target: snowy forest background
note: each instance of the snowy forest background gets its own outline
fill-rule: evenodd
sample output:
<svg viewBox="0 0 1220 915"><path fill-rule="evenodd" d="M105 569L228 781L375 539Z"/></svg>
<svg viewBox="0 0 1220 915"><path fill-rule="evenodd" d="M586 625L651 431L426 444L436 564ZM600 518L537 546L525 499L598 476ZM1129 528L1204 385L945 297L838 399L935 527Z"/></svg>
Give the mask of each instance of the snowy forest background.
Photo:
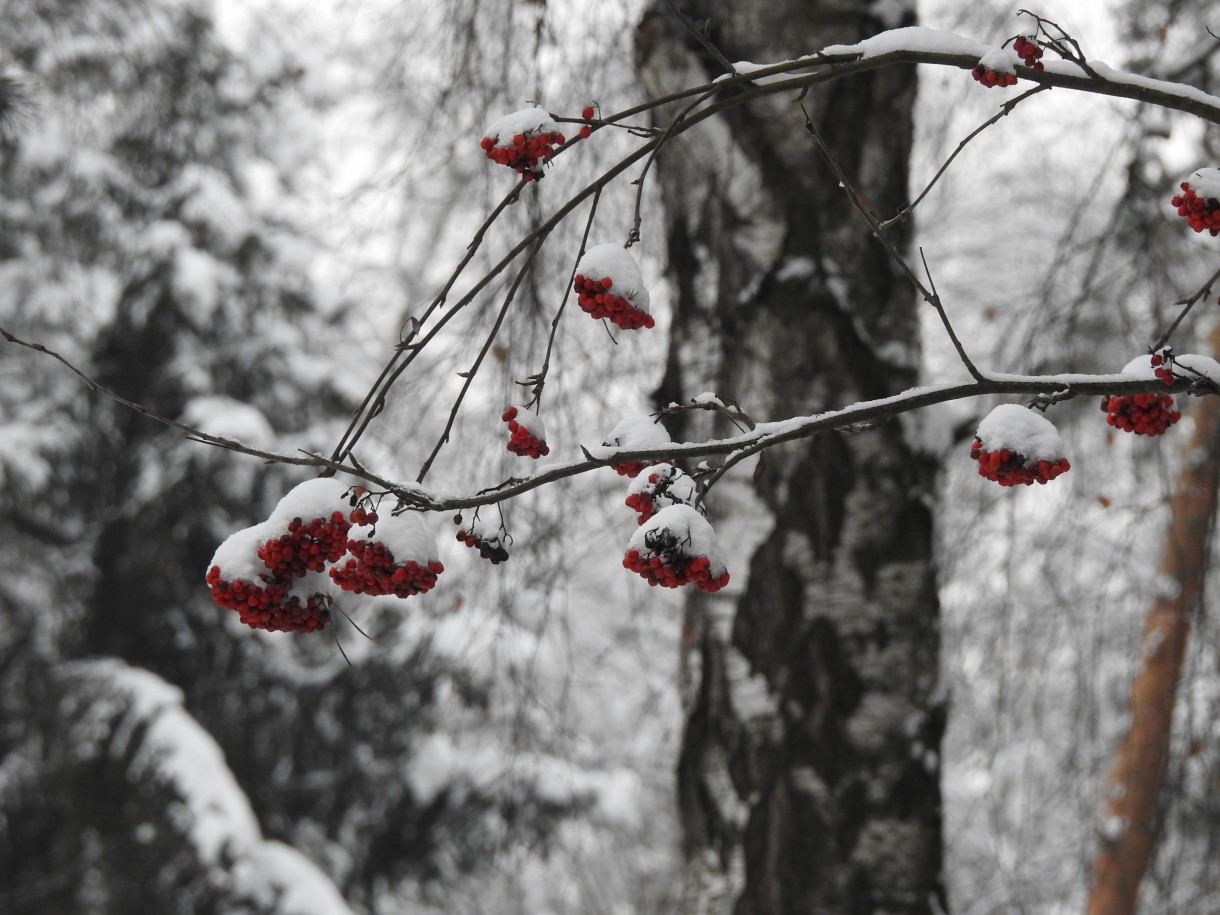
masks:
<svg viewBox="0 0 1220 915"><path fill-rule="evenodd" d="M428 596L366 601L356 620L372 639L338 621L346 661L328 633L300 636L250 630L210 602L202 574L218 542L261 518L304 472L198 444L100 396L47 356L4 344L0 366L0 912L497 913L646 913L679 911L683 894L681 828L673 782L691 676L680 664L682 596L650 589L617 561L633 523L621 504L624 482L607 471L548 486L504 506L514 556L493 569L454 541L448 518L433 518L447 572ZM10 0L0 8L0 77L20 87L18 107L0 123L0 326L51 349L121 396L195 427L283 453L330 450L412 312L431 298L510 179L477 148L486 122L531 102L575 116L586 103L617 111L642 99L632 42L645 5L480 0L336 3L176 0ZM991 405L963 401L918 412L903 423L941 467L936 515L942 627L940 692L949 705L941 768L948 895L954 913L1078 913L1087 892L1108 763L1121 730L1143 616L1159 589L1156 566L1185 427L1152 441L1114 434L1087 397L1056 412L1074 469L1052 485L1014 493L987 484L967 457L970 430ZM1055 91L1025 104L971 145L917 212L916 235L971 352L997 372L1115 371L1146 348L1179 300L1216 270L1215 241L1184 234L1167 202L1184 174L1216 162L1216 137L1196 120L1140 105ZM1220 633L1207 599L1192 632L1155 858L1143 888L1144 912L1220 912ZM597 323L569 313L561 327L546 416L551 447L574 453L630 413L650 410L666 359L667 278L657 189L646 184L641 260L660 327L612 344ZM492 484L514 471L501 443L500 410L523 399L514 381L534 369L578 241L545 248L429 482L453 490ZM1095 59L1217 91L1220 20L1204 0L1043 4ZM450 346L428 350L361 443L361 461L391 479L414 479L500 300L492 296L465 312ZM921 187L956 144L1000 103L961 71L921 70L911 188ZM562 200L628 149L629 136L602 130L508 212L478 257L488 264L541 218L540 195ZM920 22L996 43L1013 33L1010 5L920 2ZM593 242L622 240L636 191L624 181L604 195ZM965 372L928 310L921 377L940 381ZM1213 315L1202 309L1174 345L1201 352ZM905 15L904 3L874 3L877 20ZM762 520L738 497L742 529Z"/></svg>

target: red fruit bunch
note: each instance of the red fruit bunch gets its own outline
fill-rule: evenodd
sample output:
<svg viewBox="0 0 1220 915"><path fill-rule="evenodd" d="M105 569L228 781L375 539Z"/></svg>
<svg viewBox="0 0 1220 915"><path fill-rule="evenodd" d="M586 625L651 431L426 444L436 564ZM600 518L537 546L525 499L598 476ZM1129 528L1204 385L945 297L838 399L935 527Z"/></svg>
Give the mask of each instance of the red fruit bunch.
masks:
<svg viewBox="0 0 1220 915"><path fill-rule="evenodd" d="M536 459L549 454L549 448L545 440L545 426L541 417L529 413L523 408L510 406L502 413L502 420L507 424L510 435L507 450L517 455Z"/></svg>
<svg viewBox="0 0 1220 915"><path fill-rule="evenodd" d="M624 249L616 245L600 245L588 250L578 264L573 283L581 309L595 319L607 319L623 330L655 327L655 321L647 310L650 298L639 269L631 255Z"/></svg>
<svg viewBox="0 0 1220 915"><path fill-rule="evenodd" d="M1176 208L1178 215L1186 219L1189 225L1195 232L1200 233L1206 230L1213 237L1220 235L1220 169L1212 168L1204 168L1196 171L1188 179L1180 184L1181 194L1175 195L1171 200L1171 205Z"/></svg>
<svg viewBox="0 0 1220 915"><path fill-rule="evenodd" d="M1182 417L1180 411L1176 410L1173 398L1166 394L1138 394L1128 396L1108 395L1101 397L1101 408L1107 415L1108 424L1123 431L1149 436L1158 436L1163 434Z"/></svg>
<svg viewBox="0 0 1220 915"><path fill-rule="evenodd" d="M978 462L980 475L1004 486L1029 485L1035 482L1044 484L1070 469L1070 463L1062 456L1063 444L1055 427L1039 413L1019 405L1006 404L995 408L980 424L970 452L970 457Z"/></svg>
<svg viewBox="0 0 1220 915"><path fill-rule="evenodd" d="M637 477L629 486L625 504L639 514L637 523L642 525L652 518L659 508L677 504L692 504L697 491L694 479L670 462L653 465L647 475Z"/></svg>
<svg viewBox="0 0 1220 915"><path fill-rule="evenodd" d="M595 114L595 109L591 104L583 108L581 112L581 118L587 121L592 119ZM586 139L591 135L592 129L591 125L585 124L580 127L579 134L582 139Z"/></svg>
<svg viewBox="0 0 1220 915"><path fill-rule="evenodd" d="M986 87L1008 87L1016 84L1018 80L1013 68L1015 60L1013 54L1003 49L994 48L983 56L972 70L972 75L974 79Z"/></svg>
<svg viewBox="0 0 1220 915"><path fill-rule="evenodd" d="M455 538L468 547L478 550L480 557L489 561L494 565L504 562L509 558L509 554L502 541L500 533L487 539L475 528L476 519L470 524L469 529L461 526ZM454 516L454 523L460 526L464 523L461 513Z"/></svg>
<svg viewBox="0 0 1220 915"><path fill-rule="evenodd" d="M709 592L718 591L728 584L729 574L720 556L712 527L700 513L689 505L679 504L661 509L631 537L622 566L640 575L651 585L673 588L692 583L697 589Z"/></svg>
<svg viewBox="0 0 1220 915"><path fill-rule="evenodd" d="M346 551L348 534L351 524L341 511L335 510L326 517L318 517L306 520L296 516L288 522L286 532L263 543L257 550L257 554L275 578L286 579L301 577L307 572L322 572L329 563L336 562Z"/></svg>
<svg viewBox="0 0 1220 915"><path fill-rule="evenodd" d="M403 598L427 592L435 587L438 575L444 571L444 566L437 560L419 562L412 560L398 563L392 550L379 540L349 540L348 551L351 555L343 564L330 569L330 577L343 589L357 593L377 596L388 595Z"/></svg>
<svg viewBox="0 0 1220 915"><path fill-rule="evenodd" d="M1159 353L1155 353L1150 356L1149 361L1155 376L1167 385L1172 385L1176 379L1172 368L1174 360L1173 352L1167 349Z"/></svg>
<svg viewBox="0 0 1220 915"><path fill-rule="evenodd" d="M547 112L540 108L531 108L509 114L499 119L489 126L480 144L489 160L513 169L527 181L543 178L542 166L552 158L556 147L563 145L565 138Z"/></svg>
<svg viewBox="0 0 1220 915"><path fill-rule="evenodd" d="M1044 71L1044 64L1040 61L1044 53L1043 48L1026 36L1018 36L1013 43L1013 50L1026 66L1039 73Z"/></svg>

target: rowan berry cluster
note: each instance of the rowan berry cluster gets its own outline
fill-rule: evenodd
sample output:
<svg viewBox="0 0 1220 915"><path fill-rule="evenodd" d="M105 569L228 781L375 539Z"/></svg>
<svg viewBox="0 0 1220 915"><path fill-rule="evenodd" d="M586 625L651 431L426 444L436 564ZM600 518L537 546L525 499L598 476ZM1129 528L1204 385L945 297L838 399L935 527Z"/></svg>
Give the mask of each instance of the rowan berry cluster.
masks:
<svg viewBox="0 0 1220 915"><path fill-rule="evenodd" d="M647 462L630 460L617 463L610 465L613 470L619 475L634 478L647 466L649 466Z"/></svg>
<svg viewBox="0 0 1220 915"><path fill-rule="evenodd" d="M502 420L507 424L510 435L510 439L506 446L507 450L517 455L536 459L551 453L545 439L545 428L541 418L527 413L515 406L510 406L502 413Z"/></svg>
<svg viewBox="0 0 1220 915"><path fill-rule="evenodd" d="M979 474L987 479L998 483L1003 486L1029 485L1035 482L1044 484L1070 469L1069 461L1062 457L1052 461L1044 459L1034 461L1019 453L1005 449L990 452L984 448L980 439L976 437L971 448L970 457L979 462Z"/></svg>
<svg viewBox="0 0 1220 915"><path fill-rule="evenodd" d="M457 533L456 539L468 547L478 550L480 557L489 561L494 565L502 563L509 558L509 554L502 541L500 534L487 538L483 537L472 522L469 528L461 527ZM460 527L463 523L463 516L459 513L453 517L454 523Z"/></svg>
<svg viewBox="0 0 1220 915"><path fill-rule="evenodd" d="M583 108L581 112L581 118L587 121L593 118L595 114L594 107L590 105ZM586 139L591 135L592 129L591 125L585 124L580 127L579 134L582 139Z"/></svg>
<svg viewBox="0 0 1220 915"><path fill-rule="evenodd" d="M1176 208L1178 215L1186 219L1190 227L1197 233L1207 231L1214 237L1220 234L1220 200L1213 196L1200 195L1190 182L1183 181L1180 185L1182 193L1174 196L1170 204Z"/></svg>
<svg viewBox="0 0 1220 915"><path fill-rule="evenodd" d="M686 504L675 504L660 510L632 536L623 559L623 566L640 575L651 585L674 588L693 583L697 589L710 592L718 591L727 585L730 576L719 554L712 527L697 510Z"/></svg>
<svg viewBox="0 0 1220 915"><path fill-rule="evenodd" d="M363 594L405 597L431 590L444 567L434 557L426 528L416 515L389 518L376 536L372 526L378 522L378 515L351 495L352 510L346 515L336 507L348 498L348 487L333 479L317 479L302 484L285 496L268 521L232 535L218 548L205 576L213 599L218 606L236 611L244 624L273 631L313 632L330 623L333 598L327 593L328 579L345 590ZM368 527L367 537L349 537L353 526ZM351 557L338 565L346 553Z"/></svg>
<svg viewBox="0 0 1220 915"><path fill-rule="evenodd" d="M578 296L578 305L587 313L595 319L606 318L623 330L631 330L641 328L652 328L656 325L653 317L645 311L639 308L628 298L614 292L614 280L609 275L590 279L578 273L574 278L574 288Z"/></svg>
<svg viewBox="0 0 1220 915"><path fill-rule="evenodd" d="M393 596L403 598L427 592L435 587L438 575L444 571L444 566L436 560L419 563L413 560L398 563L391 549L379 540L348 540L347 548L351 556L344 564L330 569L330 577L344 590L375 596Z"/></svg>
<svg viewBox="0 0 1220 915"><path fill-rule="evenodd" d="M487 158L498 164L505 165L520 174L525 181L534 181L542 178L544 174L542 166L552 158L555 148L564 144L565 138L561 132L551 131L528 131L512 135L507 141L489 136L483 138L480 145L484 150Z"/></svg>
<svg viewBox="0 0 1220 915"><path fill-rule="evenodd" d="M1008 87L1014 85L1019 81L1015 73L998 70L987 67L980 63L973 68L971 72L974 79L986 87Z"/></svg>
<svg viewBox="0 0 1220 915"><path fill-rule="evenodd" d="M1175 409L1173 398L1166 394L1138 394L1127 396L1109 395L1101 397L1101 409L1107 413L1107 423L1120 430L1146 436L1160 436L1181 418L1181 412Z"/></svg>
<svg viewBox="0 0 1220 915"><path fill-rule="evenodd" d="M262 560L275 578L288 579L300 577L308 571L321 573L328 563L336 562L347 549L347 536L352 523L339 511L332 511L328 517L318 517L307 521L295 516L288 524L287 532L260 545L257 551L258 558Z"/></svg>
<svg viewBox="0 0 1220 915"><path fill-rule="evenodd" d="M1044 53L1043 48L1025 36L1019 36L1014 40L1013 50L1026 66L1040 73L1046 69L1041 61Z"/></svg>
<svg viewBox="0 0 1220 915"><path fill-rule="evenodd" d="M653 517L659 507L680 504L688 505L692 503L697 492L694 480L681 469L670 463L660 463L651 468L647 476L637 477L629 486L625 504L638 513L637 524L642 525Z"/></svg>
<svg viewBox="0 0 1220 915"><path fill-rule="evenodd" d="M1149 360L1155 376L1167 385L1172 385L1176 379L1172 367L1174 358L1171 350L1165 350L1159 353L1152 354Z"/></svg>

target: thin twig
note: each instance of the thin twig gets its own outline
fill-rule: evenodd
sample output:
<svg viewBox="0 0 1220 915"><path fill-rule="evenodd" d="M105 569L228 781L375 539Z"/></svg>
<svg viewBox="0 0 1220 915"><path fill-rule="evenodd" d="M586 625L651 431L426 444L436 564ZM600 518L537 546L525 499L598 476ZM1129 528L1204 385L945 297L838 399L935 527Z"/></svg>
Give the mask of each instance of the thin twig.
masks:
<svg viewBox="0 0 1220 915"><path fill-rule="evenodd" d="M884 230L899 222L907 221L915 209L924 199L947 170L954 160L968 144L986 129L1011 113L1016 106L1026 99L1050 88L1045 85L1039 85L1004 103L996 114L982 123L963 139L940 167L936 173L915 200L903 208L893 217L880 223L880 228Z"/></svg>
<svg viewBox="0 0 1220 915"><path fill-rule="evenodd" d="M737 73L736 69L732 62L712 43L705 33L693 23L683 10L678 7L674 0L666 0L666 4L672 13L676 17L687 32L729 73Z"/></svg>
<svg viewBox="0 0 1220 915"><path fill-rule="evenodd" d="M859 196L837 158L813 123L803 102L801 108L805 118L805 128L812 138L852 204L868 223L872 234L884 247L926 301L934 307L950 339L971 376L977 381L982 381L984 377L969 358L955 332L934 286L930 289L919 279L903 255L882 231L874 215L863 206ZM928 270L925 258L923 267ZM928 275L931 284L930 271Z"/></svg>
<svg viewBox="0 0 1220 915"><path fill-rule="evenodd" d="M1151 351L1155 353L1165 347L1172 335L1196 304L1210 294L1213 286L1220 278L1220 268L1207 279L1203 286L1190 297L1179 301L1173 304L1184 306L1182 310L1170 325L1151 347Z"/></svg>
<svg viewBox="0 0 1220 915"><path fill-rule="evenodd" d="M524 407L538 410L549 370L551 357L560 321L573 290L573 283L578 266L587 249L587 245L600 199L601 191L600 187L594 194L578 254L568 278L563 299L551 323L547 346L542 366L540 370L519 384L533 387L530 401Z"/></svg>
<svg viewBox="0 0 1220 915"><path fill-rule="evenodd" d="M422 467L415 482L422 483L443 446L447 443L461 405L483 362L495 339L520 286L531 269L546 236L542 236L537 239L517 274L507 294L495 321L471 368L464 374L464 383L453 404L445 427L434 448Z"/></svg>

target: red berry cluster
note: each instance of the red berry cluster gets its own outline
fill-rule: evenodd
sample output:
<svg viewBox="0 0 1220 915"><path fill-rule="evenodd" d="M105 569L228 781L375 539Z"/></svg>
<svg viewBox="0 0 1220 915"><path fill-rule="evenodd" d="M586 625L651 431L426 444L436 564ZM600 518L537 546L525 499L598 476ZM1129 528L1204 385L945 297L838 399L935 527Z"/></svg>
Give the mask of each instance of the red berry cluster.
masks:
<svg viewBox="0 0 1220 915"><path fill-rule="evenodd" d="M644 479L639 479L632 483L624 500L626 505L638 513L637 524L642 525L654 516L659 509L671 505L691 503L696 493L694 481L683 471L671 463L665 462L656 465Z"/></svg>
<svg viewBox="0 0 1220 915"><path fill-rule="evenodd" d="M1200 233L1206 230L1214 237L1220 234L1220 201L1212 197L1199 197L1188 182L1182 182L1180 186L1183 193L1175 196L1171 199L1171 205L1177 209L1178 215L1184 217L1195 232Z"/></svg>
<svg viewBox="0 0 1220 915"><path fill-rule="evenodd" d="M1044 52L1043 48L1025 36L1019 36L1014 40L1013 50L1022 60L1026 66L1040 73L1044 71L1044 65L1041 61Z"/></svg>
<svg viewBox="0 0 1220 915"><path fill-rule="evenodd" d="M1005 486L1029 485L1035 482L1044 484L1070 469L1070 464L1066 458L1060 458L1054 461L1042 460L1032 462L1024 455L1005 449L993 452L985 450L980 439L976 437L972 445L970 456L979 462L979 475Z"/></svg>
<svg viewBox="0 0 1220 915"><path fill-rule="evenodd" d="M543 438L538 437L525 425L517 421L519 411L517 407L511 406L502 413L502 420L507 423L510 434L510 439L506 446L508 451L520 456L535 458L549 454L549 447Z"/></svg>
<svg viewBox="0 0 1220 915"><path fill-rule="evenodd" d="M422 565L412 560L396 562L393 553L385 544L375 540L352 539L346 544L351 557L345 563L330 570L330 577L345 590L375 596L390 595L403 598L427 592L436 585L437 577L445 568L439 561L429 561Z"/></svg>
<svg viewBox="0 0 1220 915"><path fill-rule="evenodd" d="M1008 73L986 67L980 63L973 68L972 77L986 87L1008 87L1014 85L1019 81L1015 73Z"/></svg>
<svg viewBox="0 0 1220 915"><path fill-rule="evenodd" d="M480 557L489 561L494 565L502 563L509 558L509 554L498 535L486 539L471 526L469 530L462 528L457 532L456 539L467 547L478 549ZM457 513L454 517L454 524L462 525L462 515Z"/></svg>
<svg viewBox="0 0 1220 915"><path fill-rule="evenodd" d="M219 566L212 565L205 576L212 598L218 606L238 612L241 622L251 627L272 631L311 632L324 628L331 618L326 598L319 594L309 595L303 605L298 595L286 596L291 582L275 579L255 583L239 579L231 582L224 580Z"/></svg>
<svg viewBox="0 0 1220 915"><path fill-rule="evenodd" d="M655 327L655 321L651 315L632 304L629 300L610 291L613 286L613 279L608 276L597 279L588 278L578 273L574 278L574 288L578 295L578 303L582 309L596 319L607 318L623 330Z"/></svg>
<svg viewBox="0 0 1220 915"><path fill-rule="evenodd" d="M637 492L630 492L625 499L625 504L638 513L637 524L642 525L654 515L656 510L652 492L647 489ZM651 478L655 481L656 474L653 474Z"/></svg>
<svg viewBox="0 0 1220 915"><path fill-rule="evenodd" d="M592 119L595 113L594 107L590 105L583 108L581 112L581 116L585 121ZM579 134L582 139L586 139L591 135L592 129L591 125L585 124L580 127Z"/></svg>
<svg viewBox="0 0 1220 915"><path fill-rule="evenodd" d="M1153 368L1155 376L1167 385L1172 385L1176 379L1172 368L1173 358L1171 350L1166 349L1163 353L1154 353L1150 358L1150 363ZM1169 353L1168 357L1165 353Z"/></svg>
<svg viewBox="0 0 1220 915"><path fill-rule="evenodd" d="M271 572L274 578L284 580L300 577L308 571L321 572L327 564L336 562L347 550L347 535L351 525L341 512L335 511L327 518L315 518L306 522L298 517L289 522L287 533L267 541L258 548L257 554Z"/></svg>
<svg viewBox="0 0 1220 915"><path fill-rule="evenodd" d="M716 577L711 576L711 560L706 556L688 556L676 550L648 555L643 554L636 548L627 549L622 566L644 577L650 585L674 588L693 583L697 589L709 592L718 591L727 585L730 576L727 571Z"/></svg>
<svg viewBox="0 0 1220 915"><path fill-rule="evenodd" d="M562 133L555 131L529 131L513 135L507 144L500 144L494 137L484 137L480 143L488 159L511 168L522 176L525 181L533 181L543 177L542 164L549 161L554 154L555 147L563 145L565 138Z"/></svg>
<svg viewBox="0 0 1220 915"><path fill-rule="evenodd" d="M1166 394L1138 394L1127 396L1108 395L1101 398L1101 409L1107 413L1107 423L1123 431L1150 436L1164 435L1168 428L1181 418L1181 413L1174 408L1173 398Z"/></svg>

